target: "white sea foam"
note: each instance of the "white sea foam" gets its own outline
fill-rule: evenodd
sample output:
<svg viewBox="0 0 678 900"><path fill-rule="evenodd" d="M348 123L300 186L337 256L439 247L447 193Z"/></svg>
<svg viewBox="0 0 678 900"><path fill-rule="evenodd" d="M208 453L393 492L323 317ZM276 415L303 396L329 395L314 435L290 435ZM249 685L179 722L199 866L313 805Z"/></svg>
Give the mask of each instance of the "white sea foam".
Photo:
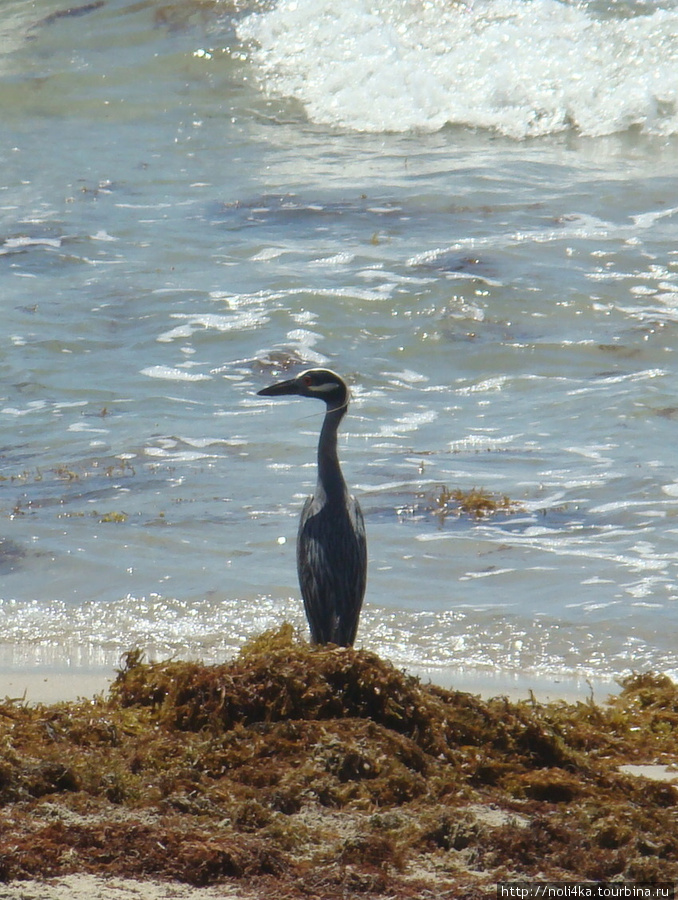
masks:
<svg viewBox="0 0 678 900"><path fill-rule="evenodd" d="M162 365L154 365L140 369L140 374L154 378L175 381L199 381L208 380L211 376L200 373L192 373L183 369Z"/></svg>
<svg viewBox="0 0 678 900"><path fill-rule="evenodd" d="M375 5L364 0L281 0L270 11L246 18L239 26L239 38L252 44L251 56L267 91L299 99L314 122L370 132L439 129L448 123L490 128L515 138L552 133L574 128L587 135L605 135L637 126L649 132L670 134L678 132L678 11L666 8L622 18L607 11L601 14L584 5L545 0L480 0L469 5L442 0L387 0Z"/></svg>
<svg viewBox="0 0 678 900"><path fill-rule="evenodd" d="M159 335L157 341L167 343L179 338L187 338L193 335L196 331L211 330L219 332L238 331L259 326L268 321L268 317L263 313L245 310L241 312L229 315L205 314L198 315L177 313L171 314L171 318L185 320L184 324L179 325Z"/></svg>

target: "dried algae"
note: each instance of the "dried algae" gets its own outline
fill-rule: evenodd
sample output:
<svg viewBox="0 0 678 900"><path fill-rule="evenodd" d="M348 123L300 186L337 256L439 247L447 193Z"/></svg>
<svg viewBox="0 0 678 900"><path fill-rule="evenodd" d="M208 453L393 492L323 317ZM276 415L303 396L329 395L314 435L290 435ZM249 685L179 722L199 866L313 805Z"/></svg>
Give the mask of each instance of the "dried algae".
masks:
<svg viewBox="0 0 678 900"><path fill-rule="evenodd" d="M31 707L16 701L0 702L0 881L83 873L175 880L199 886L233 880L249 896L303 897L482 898L504 879L671 881L678 878L678 788L620 773L621 763L673 763L678 757L678 689L668 678L647 674L631 677L608 705L486 701L468 694L421 683L368 651L307 646L287 626L251 641L232 662L215 666L173 661L147 665L138 652L130 653L108 695L75 703Z"/></svg>
<svg viewBox="0 0 678 900"><path fill-rule="evenodd" d="M433 492L428 494L420 494L419 498L424 500L424 506L443 523L450 516L458 517L463 515L475 519L483 519L496 514L511 514L519 512L522 508L521 504L505 495L496 495L482 488L473 487L467 490L449 488L445 485L442 485Z"/></svg>

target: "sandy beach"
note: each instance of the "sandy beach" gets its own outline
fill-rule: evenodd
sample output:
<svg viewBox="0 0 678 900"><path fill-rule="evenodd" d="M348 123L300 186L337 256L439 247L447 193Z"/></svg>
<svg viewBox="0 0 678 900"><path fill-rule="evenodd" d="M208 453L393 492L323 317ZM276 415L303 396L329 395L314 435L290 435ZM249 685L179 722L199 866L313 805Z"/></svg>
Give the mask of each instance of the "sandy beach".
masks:
<svg viewBox="0 0 678 900"><path fill-rule="evenodd" d="M114 670L81 670L19 669L0 669L0 698L23 699L28 703L50 704L75 701L81 698L90 698L108 691L115 677Z"/></svg>
<svg viewBox="0 0 678 900"><path fill-rule="evenodd" d="M244 894L241 890L222 885L215 887L201 888L158 882L111 878L104 878L88 875L79 875L41 881L28 881L7 885L0 885L0 900L250 900L251 895Z"/></svg>

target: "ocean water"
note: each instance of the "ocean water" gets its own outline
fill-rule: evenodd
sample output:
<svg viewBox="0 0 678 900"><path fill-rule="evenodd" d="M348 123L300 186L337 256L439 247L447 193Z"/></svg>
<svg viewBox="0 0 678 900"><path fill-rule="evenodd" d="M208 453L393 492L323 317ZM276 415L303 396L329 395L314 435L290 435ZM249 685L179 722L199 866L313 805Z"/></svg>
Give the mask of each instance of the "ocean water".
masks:
<svg viewBox="0 0 678 900"><path fill-rule="evenodd" d="M371 565L358 643L411 670L452 683L603 682L648 668L678 677L678 8L674 2L365 0L239 0L105 0L80 6L54 0L5 0L0 28L0 575L0 670L83 671L111 669L127 649L140 646L150 656L226 660L248 637L286 621L306 630L296 582L294 542L300 506L315 481L315 448L323 410L309 401L259 399L257 389L310 365L329 365L347 377L353 397L339 440L345 476L364 507ZM514 501L513 509L479 519L436 508L442 492L474 487Z"/></svg>

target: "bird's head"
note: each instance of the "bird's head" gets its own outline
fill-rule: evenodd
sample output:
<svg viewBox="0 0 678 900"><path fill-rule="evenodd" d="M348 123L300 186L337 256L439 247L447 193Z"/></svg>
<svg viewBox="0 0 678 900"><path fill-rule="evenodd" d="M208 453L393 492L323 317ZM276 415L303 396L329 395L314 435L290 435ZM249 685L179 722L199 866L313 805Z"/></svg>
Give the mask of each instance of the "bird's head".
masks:
<svg viewBox="0 0 678 900"><path fill-rule="evenodd" d="M348 403L349 393L348 387L341 377L331 370L320 368L312 368L304 371L294 378L286 381L276 383L259 391L257 395L268 396L295 395L320 399L326 402L328 410L339 409L345 409Z"/></svg>

